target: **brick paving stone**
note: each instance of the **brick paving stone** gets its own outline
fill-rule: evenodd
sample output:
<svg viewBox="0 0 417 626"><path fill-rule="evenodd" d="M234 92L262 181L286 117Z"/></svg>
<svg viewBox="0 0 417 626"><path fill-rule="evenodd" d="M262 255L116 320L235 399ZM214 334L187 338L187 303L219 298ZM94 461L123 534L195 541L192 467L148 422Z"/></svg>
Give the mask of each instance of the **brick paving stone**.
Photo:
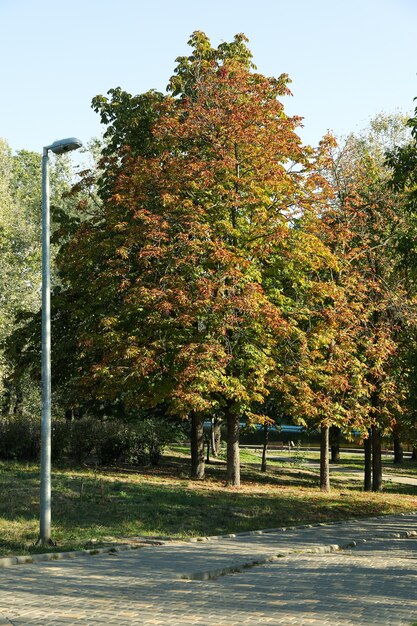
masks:
<svg viewBox="0 0 417 626"><path fill-rule="evenodd" d="M400 534L416 528L416 515L388 517L229 539L203 543L174 543L161 547L121 553L116 556L105 555L19 566L0 570L0 624L51 626L72 624L132 626L138 624L145 626L200 624L204 626L227 626L252 624L280 624L348 626L357 624L382 625L408 625L417 619L417 538L389 538L392 533ZM192 574L233 563L242 564L255 557L273 555L282 550L291 551L344 542L365 537L368 541L349 551L327 554L292 554L265 565L207 581L178 579L182 573Z"/></svg>

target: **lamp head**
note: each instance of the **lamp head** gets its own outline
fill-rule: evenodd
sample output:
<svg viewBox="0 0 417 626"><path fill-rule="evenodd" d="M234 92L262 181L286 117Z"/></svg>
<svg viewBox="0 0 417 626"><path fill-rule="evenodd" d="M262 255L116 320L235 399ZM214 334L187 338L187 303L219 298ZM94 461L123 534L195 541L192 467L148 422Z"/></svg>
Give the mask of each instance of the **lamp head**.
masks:
<svg viewBox="0 0 417 626"><path fill-rule="evenodd" d="M53 153L58 155L78 149L83 145L81 141L73 136L69 138L62 139L54 142L48 147Z"/></svg>

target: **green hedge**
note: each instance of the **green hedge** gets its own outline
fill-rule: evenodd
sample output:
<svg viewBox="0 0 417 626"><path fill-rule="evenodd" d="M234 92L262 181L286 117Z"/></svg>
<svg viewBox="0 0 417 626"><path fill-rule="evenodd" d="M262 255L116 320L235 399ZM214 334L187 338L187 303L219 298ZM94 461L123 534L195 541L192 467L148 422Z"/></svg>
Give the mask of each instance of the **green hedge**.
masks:
<svg viewBox="0 0 417 626"><path fill-rule="evenodd" d="M84 418L74 421L68 421L64 419L53 419L51 452L53 461L68 461L79 463L94 461L101 465L106 465L124 462L137 465L158 464L165 444L174 442L183 437L182 431L175 422L153 418L148 418L133 424L115 421L103 421L93 418ZM0 459L11 460L36 461L40 456L40 419L18 416L0 416Z"/></svg>

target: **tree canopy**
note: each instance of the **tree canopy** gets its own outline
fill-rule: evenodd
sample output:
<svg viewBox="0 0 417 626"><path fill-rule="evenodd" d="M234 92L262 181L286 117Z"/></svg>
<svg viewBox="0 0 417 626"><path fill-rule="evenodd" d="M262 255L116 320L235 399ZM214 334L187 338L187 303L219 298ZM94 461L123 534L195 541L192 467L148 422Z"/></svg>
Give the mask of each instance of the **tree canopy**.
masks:
<svg viewBox="0 0 417 626"><path fill-rule="evenodd" d="M118 87L94 98L92 105L106 127L98 165L85 173L69 195L64 163L56 166L55 193L66 198L55 211L56 276L53 303L53 336L54 382L68 406L112 406L115 414L135 415L148 408L190 421L201 444L203 420L214 414L222 417L228 428L228 483L239 485L238 435L241 420L263 423L278 409L307 427L327 430L332 426L373 434L375 442L385 429L410 428L413 413L410 384L415 358L415 159L416 123L397 116L377 115L365 134L349 136L340 146L330 134L315 148L303 144L297 132L303 120L287 114L283 102L291 93L289 76L267 77L257 71L244 34L214 48L205 33L194 32L189 41L191 55L179 57L165 94L153 90L134 96ZM39 249L29 243L40 229L32 219L39 206L39 187L32 183L39 174L39 156L23 152L12 158L7 146L0 147L0 227L2 231L2 276L20 276L20 285L39 283ZM14 304L18 299L33 320L19 326L12 337L18 371L28 367L36 351L37 291L31 288L23 299L21 286L1 308L3 339L11 334ZM193 455L201 463L201 446Z"/></svg>

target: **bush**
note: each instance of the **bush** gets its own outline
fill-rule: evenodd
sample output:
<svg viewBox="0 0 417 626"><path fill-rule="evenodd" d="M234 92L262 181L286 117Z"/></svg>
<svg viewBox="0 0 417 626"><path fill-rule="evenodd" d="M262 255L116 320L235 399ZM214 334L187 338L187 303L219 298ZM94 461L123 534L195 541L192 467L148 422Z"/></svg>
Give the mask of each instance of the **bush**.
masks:
<svg viewBox="0 0 417 626"><path fill-rule="evenodd" d="M123 461L130 464L137 465L158 464L161 458L163 449L166 445L179 439L181 430L178 425L163 419L147 418L132 424L125 424L118 422L102 422L101 427L101 432L95 445L99 464L109 464Z"/></svg>
<svg viewBox="0 0 417 626"><path fill-rule="evenodd" d="M101 431L96 440L96 444L95 448L99 464L106 465L119 462L123 457L129 447L129 438L124 425L111 422L104 422L102 425Z"/></svg>
<svg viewBox="0 0 417 626"><path fill-rule="evenodd" d="M70 460L79 463L94 460L103 465L115 464L122 462L135 465L159 464L164 445L180 440L183 435L181 424L177 423L169 418L149 417L134 423L127 423L119 421L103 421L88 417L73 421L63 419L52 419L51 455L54 461ZM0 458L31 461L40 459L40 418L35 420L26 416L17 417L3 416L0 420Z"/></svg>
<svg viewBox="0 0 417 626"><path fill-rule="evenodd" d="M65 420L69 427L69 436L68 457L72 460L81 463L85 462L91 458L96 452L97 442L101 435L102 429L102 423L94 418L86 417L78 420L69 422Z"/></svg>
<svg viewBox="0 0 417 626"><path fill-rule="evenodd" d="M21 460L32 461L39 459L40 449L40 419L38 420L21 416L0 416L0 458L7 460Z"/></svg>
<svg viewBox="0 0 417 626"><path fill-rule="evenodd" d="M51 456L53 461L61 460L67 457L70 445L71 425L67 420L57 419L53 419L51 425Z"/></svg>

